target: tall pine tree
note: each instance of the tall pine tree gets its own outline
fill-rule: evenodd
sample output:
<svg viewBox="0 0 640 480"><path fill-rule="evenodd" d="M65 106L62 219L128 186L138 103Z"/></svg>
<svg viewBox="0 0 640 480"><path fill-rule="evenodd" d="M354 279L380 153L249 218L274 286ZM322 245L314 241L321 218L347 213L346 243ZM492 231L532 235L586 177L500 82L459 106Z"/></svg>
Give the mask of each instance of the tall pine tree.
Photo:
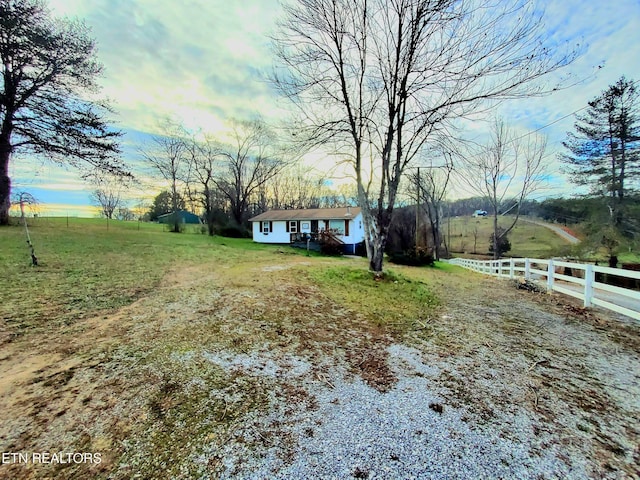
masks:
<svg viewBox="0 0 640 480"><path fill-rule="evenodd" d="M624 222L624 214L625 198L640 177L640 103L638 99L639 94L634 81L628 80L624 76L589 103L585 114L576 116L575 133L569 132L566 140L563 144L569 152L560 154L560 159L567 163L572 182L580 185L590 185L592 195L607 197L611 227L620 227Z"/></svg>

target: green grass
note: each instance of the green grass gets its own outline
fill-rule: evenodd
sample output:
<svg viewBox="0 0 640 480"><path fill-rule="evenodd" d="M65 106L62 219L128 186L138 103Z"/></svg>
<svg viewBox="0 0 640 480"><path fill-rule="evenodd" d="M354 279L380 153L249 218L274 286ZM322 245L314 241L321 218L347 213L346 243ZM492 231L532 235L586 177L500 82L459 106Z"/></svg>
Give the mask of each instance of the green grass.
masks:
<svg viewBox="0 0 640 480"><path fill-rule="evenodd" d="M638 253L629 252L625 252L618 255L619 261L622 263L640 263L640 254Z"/></svg>
<svg viewBox="0 0 640 480"><path fill-rule="evenodd" d="M391 331L402 332L411 327L416 319L421 319L427 317L438 303L437 298L424 282L417 280L413 280L406 276L389 270L385 272L384 278L375 281L372 273L360 268L345 266L337 266L329 268L312 270L309 274L311 278L329 298L346 307L362 314L370 321L381 327L389 327Z"/></svg>
<svg viewBox="0 0 640 480"><path fill-rule="evenodd" d="M432 267L433 269L437 271L450 272L459 272L464 270L463 268L449 263L448 262L436 261L434 267Z"/></svg>
<svg viewBox="0 0 640 480"><path fill-rule="evenodd" d="M432 289L434 277L455 275L453 266L440 262L433 268L395 268L378 281L367 271L366 260L308 257L306 251L285 246L258 244L249 239L211 237L198 233L171 234L162 225L111 221L73 218L30 220L31 237L41 264L32 268L22 226L0 228L0 266L5 276L5 300L0 306L0 342L19 354L41 355L62 356L61 360L33 373L31 382L16 383L16 395L61 413L56 426L77 450L110 452L99 478L129 478L139 471L143 478L201 477L204 467L193 460L204 452L211 455L208 467L215 473L225 460L214 455L249 413L266 410L275 397L301 401L293 386L238 368L221 368L207 356L219 352L251 354L270 348L275 355L294 354L307 359L344 352L344 360L358 373L362 367L362 357L379 340L383 343L392 336L405 337L434 313L438 300ZM40 413L34 410L27 419L30 431L19 448L33 449L49 436L37 423ZM87 436L75 428L89 413L103 422ZM61 372L69 374L70 392L61 397L64 386L42 379L56 378ZM87 466L77 466L79 473L57 472L56 478L88 477ZM252 442L282 442L265 431ZM24 415L22 404L5 416ZM14 362L7 348L3 362ZM378 378L374 368L366 374ZM139 299L139 303L118 311Z"/></svg>
<svg viewBox="0 0 640 480"><path fill-rule="evenodd" d="M248 252L270 254L279 251L301 255L306 253L287 247L258 244L249 239L223 238L185 232L177 234L166 231L166 226L148 223L112 221L96 219L62 218L30 218L29 232L39 261L39 266L32 267L23 226L11 226L0 229L0 267L4 275L4 300L0 306L0 317L18 334L25 329L34 328L38 329L69 323L104 310L120 308L158 287L162 278L170 276L173 269L212 260L231 263L245 257Z"/></svg>
<svg viewBox="0 0 640 480"><path fill-rule="evenodd" d="M560 252L569 251L570 247L569 243L544 226L533 224L520 219L508 236L513 248L504 256L540 258L545 258L556 255ZM489 240L492 233L493 223L491 218L456 217L451 219L450 232L450 247L453 252L459 252L474 253L474 231L477 226L477 231L476 254L489 254ZM512 220L510 217L499 217L499 225L505 227L509 226ZM448 234L449 228L446 220L444 224L444 232Z"/></svg>

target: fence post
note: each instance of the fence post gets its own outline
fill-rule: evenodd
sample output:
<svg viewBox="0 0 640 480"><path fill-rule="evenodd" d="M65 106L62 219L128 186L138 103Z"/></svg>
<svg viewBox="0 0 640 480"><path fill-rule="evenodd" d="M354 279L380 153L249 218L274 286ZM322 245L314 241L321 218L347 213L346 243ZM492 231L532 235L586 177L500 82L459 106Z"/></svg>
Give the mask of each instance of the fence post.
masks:
<svg viewBox="0 0 640 480"><path fill-rule="evenodd" d="M530 278L530 260L529 258L525 258L525 273L524 271L525 280L529 280Z"/></svg>
<svg viewBox="0 0 640 480"><path fill-rule="evenodd" d="M515 262L512 256L510 259L510 268L509 272L510 279L513 279L515 276Z"/></svg>
<svg viewBox="0 0 640 480"><path fill-rule="evenodd" d="M553 259L549 259L548 263L547 282L547 288L548 292L549 292L553 291L554 279L554 275L555 271L553 261Z"/></svg>
<svg viewBox="0 0 640 480"><path fill-rule="evenodd" d="M593 296L593 292L594 272L592 264L587 264L585 270L585 283L584 300L584 304L584 308L591 307L591 300Z"/></svg>

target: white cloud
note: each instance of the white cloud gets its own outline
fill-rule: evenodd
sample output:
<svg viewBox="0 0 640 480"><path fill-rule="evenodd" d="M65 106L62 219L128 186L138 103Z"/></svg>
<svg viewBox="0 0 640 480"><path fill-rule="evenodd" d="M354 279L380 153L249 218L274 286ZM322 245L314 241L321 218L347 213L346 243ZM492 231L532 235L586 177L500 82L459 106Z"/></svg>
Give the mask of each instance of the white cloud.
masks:
<svg viewBox="0 0 640 480"><path fill-rule="evenodd" d="M193 130L222 131L230 118L246 118L258 113L267 118L280 118L286 105L263 78L270 70L272 62L267 35L273 31L281 9L278 0L245 0L238 2L223 0L192 0L177 2L160 2L156 0L48 0L55 14L81 18L92 28L99 47L98 57L105 67L102 94L114 100L119 128L130 131L156 133L160 120L167 117L177 118ZM546 6L546 22L550 40L558 45L586 45L583 55L566 70L582 83L550 96L506 103L499 110L501 115L516 128L530 130L547 125L580 108L623 74L640 81L640 5L637 0L618 0L607 2L565 0L541 2ZM541 131L549 136L549 148L558 150L566 132L572 128L573 118L569 117ZM70 188L77 188L79 181L65 182L66 172L49 170L51 185L69 184ZM476 122L467 124L468 131L482 137L484 124ZM14 170L25 180L30 173L23 168ZM604 69L597 68L604 60Z"/></svg>

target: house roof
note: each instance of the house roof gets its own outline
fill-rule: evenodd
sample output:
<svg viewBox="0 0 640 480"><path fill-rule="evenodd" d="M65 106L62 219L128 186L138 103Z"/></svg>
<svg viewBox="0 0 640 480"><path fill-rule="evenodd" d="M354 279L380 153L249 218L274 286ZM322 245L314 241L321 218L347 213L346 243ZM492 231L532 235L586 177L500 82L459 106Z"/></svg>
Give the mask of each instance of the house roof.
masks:
<svg viewBox="0 0 640 480"><path fill-rule="evenodd" d="M329 208L307 209L283 210L269 210L248 220L252 222L257 221L276 221L299 220L329 220L355 218L361 211L360 207L344 207L340 208Z"/></svg>
<svg viewBox="0 0 640 480"><path fill-rule="evenodd" d="M179 214L181 216L186 216L184 215L198 217L197 215L191 212L184 210L177 210L175 213ZM170 217L170 216L174 215L174 212L170 212L162 215L159 215L158 218Z"/></svg>

